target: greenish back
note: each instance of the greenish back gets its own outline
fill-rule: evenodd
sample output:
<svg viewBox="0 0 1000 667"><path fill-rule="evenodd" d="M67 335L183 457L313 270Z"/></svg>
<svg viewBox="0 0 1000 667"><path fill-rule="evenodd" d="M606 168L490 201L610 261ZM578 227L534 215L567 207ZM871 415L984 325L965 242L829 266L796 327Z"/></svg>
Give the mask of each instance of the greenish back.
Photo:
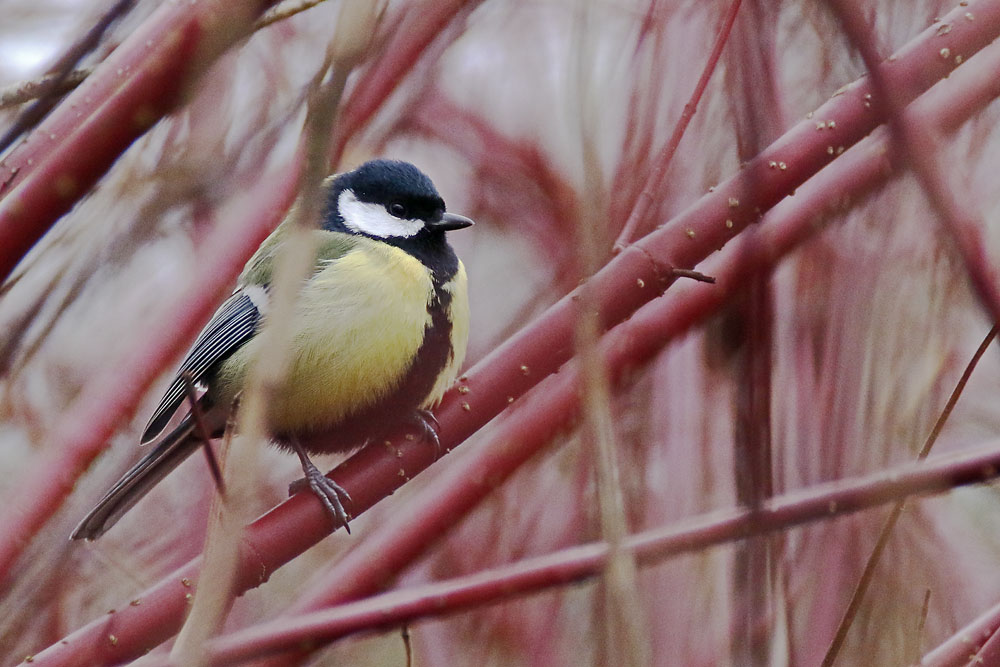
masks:
<svg viewBox="0 0 1000 667"><path fill-rule="evenodd" d="M242 284L266 285L270 283L274 268L274 264L282 238L288 233L288 228L283 224L276 229L264 242L246 265L239 281ZM352 235L324 230L313 230L312 234L316 248L314 267L314 274L320 271L330 262L336 260L348 253L357 246L357 238Z"/></svg>

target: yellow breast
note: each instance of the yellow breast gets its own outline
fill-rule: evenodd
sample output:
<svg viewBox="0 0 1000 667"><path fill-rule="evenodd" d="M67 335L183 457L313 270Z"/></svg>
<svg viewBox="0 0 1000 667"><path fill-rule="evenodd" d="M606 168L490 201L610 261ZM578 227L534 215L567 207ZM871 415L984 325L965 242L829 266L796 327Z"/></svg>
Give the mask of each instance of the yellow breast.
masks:
<svg viewBox="0 0 1000 667"><path fill-rule="evenodd" d="M416 258L387 244L365 241L321 270L303 288L299 296L293 327L293 353L285 386L277 392L269 408L270 426L275 433L295 433L331 426L347 416L379 401L395 388L411 365L429 324L428 303L433 295L433 286L429 272ZM228 386L241 386L243 371L258 352L259 340L253 339L224 363L218 379Z"/></svg>

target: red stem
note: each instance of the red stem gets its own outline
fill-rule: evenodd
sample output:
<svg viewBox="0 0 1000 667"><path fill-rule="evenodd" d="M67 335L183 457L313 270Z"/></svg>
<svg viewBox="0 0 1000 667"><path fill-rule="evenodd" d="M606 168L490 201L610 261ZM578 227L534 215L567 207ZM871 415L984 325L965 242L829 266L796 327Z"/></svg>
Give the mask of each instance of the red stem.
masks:
<svg viewBox="0 0 1000 667"><path fill-rule="evenodd" d="M1000 629L1000 604L997 604L926 655L920 663L922 667L963 667L970 664L979 649L987 643Z"/></svg>

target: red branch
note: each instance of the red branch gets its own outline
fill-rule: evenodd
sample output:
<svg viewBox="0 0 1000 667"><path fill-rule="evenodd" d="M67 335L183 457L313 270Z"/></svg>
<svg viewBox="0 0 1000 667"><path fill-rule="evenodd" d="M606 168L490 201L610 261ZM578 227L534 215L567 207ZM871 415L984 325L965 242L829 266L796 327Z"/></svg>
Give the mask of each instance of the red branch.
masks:
<svg viewBox="0 0 1000 667"><path fill-rule="evenodd" d="M744 170L659 230L628 248L592 278L591 287L606 326L622 321L672 281L668 268L693 266L833 158L839 146L848 146L873 129L882 117L866 105L869 87L864 80L854 83L815 112L817 120L836 120L836 127L817 130L815 121L803 121L751 162ZM519 396L568 359L574 312L571 294L478 365L462 384L469 392L450 391L438 412L443 446L454 447ZM169 636L181 621L190 589L183 586L180 577L195 578L200 562L193 561L143 595L141 604L98 619L36 657L38 664L73 664L80 660L123 660L137 655ZM272 571L328 534L328 522L316 499L296 495L249 526L240 562L238 586L245 588L263 583ZM365 448L332 473L351 494L356 516L430 464L431 449L398 437L393 448L380 445ZM504 427L519 437L497 442L502 446L477 448L477 455L488 458L486 470L502 470L501 460L521 455L511 451L520 442L543 438L557 431L572 408L574 387L570 383L553 392L567 374L559 374L516 410L518 414L546 401L555 410L538 415L536 422L514 413ZM932 29L914 40L897 57L887 75L912 98L941 78L952 67L937 56ZM991 41L1000 31L1000 0L977 3L976 32L955 29L964 52L970 54ZM465 510L495 482L489 473L469 482L444 510L451 518ZM436 524L437 519L421 512L419 536L401 536L416 543L417 550L428 541L424 526ZM636 317L629 323L640 322L662 340L662 323ZM113 648L107 638L109 632L117 638ZM393 569L379 571L379 582ZM624 336L610 339L622 344ZM775 167L780 159L786 169ZM679 320L673 326L687 326Z"/></svg>
<svg viewBox="0 0 1000 667"><path fill-rule="evenodd" d="M924 657L920 664L924 667L964 667L970 664L988 664L976 662L975 658L980 648L986 645L1000 630L1000 604L997 604L954 635Z"/></svg>
<svg viewBox="0 0 1000 667"><path fill-rule="evenodd" d="M887 115L895 140L910 162L944 228L950 235L958 251L975 291L994 322L1000 322L1000 281L988 258L982 231L986 229L983 218L964 202L970 198L962 195L961 180L951 175L939 164L940 146L932 130L904 113L905 95L896 89L895 83L881 65L874 38L858 3L853 0L828 0L829 5L842 24L845 32L860 53L871 76L876 105ZM951 34L978 20L981 7L977 2L974 13L961 6L931 28L939 37L935 42L938 58L947 63L961 63L968 56L963 47L951 41Z"/></svg>
<svg viewBox="0 0 1000 667"><path fill-rule="evenodd" d="M210 664L232 664L317 642L327 642L359 631L383 629L426 617L434 617L585 579L601 572L609 551L603 542L574 547L448 581L393 592L317 612L279 619L244 629L210 642ZM886 503L995 479L1000 473L1000 441L993 441L963 454L936 457L920 463L912 463L857 479L835 481L764 500L758 508L732 508L694 517L674 525L639 533L624 540L619 548L634 555L638 562L646 564L752 536L767 534L816 521L852 514ZM168 665L168 661L150 660L149 665Z"/></svg>
<svg viewBox="0 0 1000 667"><path fill-rule="evenodd" d="M219 55L249 32L255 18L274 0L240 3L211 0L203 3L165 3L100 65L97 70L0 163L0 284L7 278L23 256L62 215L78 202L131 144L182 101L197 79Z"/></svg>

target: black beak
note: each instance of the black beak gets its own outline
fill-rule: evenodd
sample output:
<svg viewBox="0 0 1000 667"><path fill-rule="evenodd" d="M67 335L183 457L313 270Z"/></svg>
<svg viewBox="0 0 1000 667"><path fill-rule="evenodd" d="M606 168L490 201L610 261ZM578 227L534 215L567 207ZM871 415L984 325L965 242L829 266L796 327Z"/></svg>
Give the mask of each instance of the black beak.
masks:
<svg viewBox="0 0 1000 667"><path fill-rule="evenodd" d="M429 227L436 230L449 231L466 228L474 225L474 221L467 217L456 214L446 212L442 216L440 220L434 222L428 223Z"/></svg>

